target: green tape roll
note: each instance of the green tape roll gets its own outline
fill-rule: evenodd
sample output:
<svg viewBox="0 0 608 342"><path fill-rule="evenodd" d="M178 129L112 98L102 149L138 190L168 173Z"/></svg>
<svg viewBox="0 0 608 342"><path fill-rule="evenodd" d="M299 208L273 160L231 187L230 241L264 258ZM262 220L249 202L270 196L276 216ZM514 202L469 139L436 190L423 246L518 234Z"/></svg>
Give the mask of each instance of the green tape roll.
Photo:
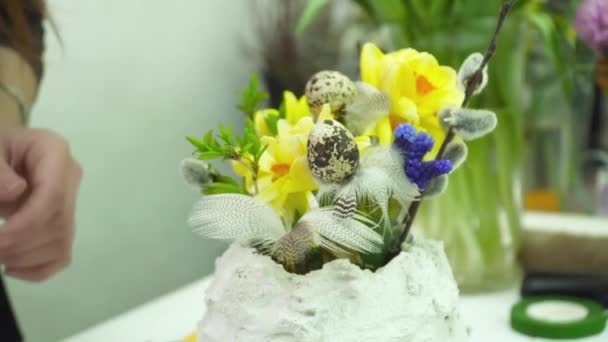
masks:
<svg viewBox="0 0 608 342"><path fill-rule="evenodd" d="M601 333L606 327L607 316L602 306L592 301L575 297L563 296L550 296L529 296L513 306L511 313L511 325L513 329L526 335L554 339L570 339L586 337Z"/></svg>

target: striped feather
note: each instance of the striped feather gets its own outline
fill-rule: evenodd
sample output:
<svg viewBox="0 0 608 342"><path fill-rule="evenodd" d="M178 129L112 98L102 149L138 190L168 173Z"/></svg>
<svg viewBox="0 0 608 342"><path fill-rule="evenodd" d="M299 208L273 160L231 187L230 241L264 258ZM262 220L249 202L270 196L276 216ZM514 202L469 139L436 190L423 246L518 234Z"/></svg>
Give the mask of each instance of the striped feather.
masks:
<svg viewBox="0 0 608 342"><path fill-rule="evenodd" d="M376 253L380 252L383 241L382 237L371 228L353 218L342 219L334 215L334 210L331 206L317 210L313 210L304 215L297 225L303 225L307 227L317 234L318 238L317 243L323 247L331 251L343 251L346 249L362 253Z"/></svg>
<svg viewBox="0 0 608 342"><path fill-rule="evenodd" d="M357 210L357 199L356 194L352 193L346 193L338 197L334 203L333 207L334 211L333 213L336 217L344 219L353 217Z"/></svg>
<svg viewBox="0 0 608 342"><path fill-rule="evenodd" d="M357 93L353 100L346 105L344 118L346 126L354 135L360 135L371 126L377 122L382 118L388 115L391 107L390 98L386 95L371 85L364 82L355 82Z"/></svg>
<svg viewBox="0 0 608 342"><path fill-rule="evenodd" d="M258 243L263 244L273 242L282 237L286 232L283 224L273 208L262 202L252 197L239 194L222 194L203 197L193 208L189 221L190 226L203 237L215 239L245 241L254 240Z"/></svg>

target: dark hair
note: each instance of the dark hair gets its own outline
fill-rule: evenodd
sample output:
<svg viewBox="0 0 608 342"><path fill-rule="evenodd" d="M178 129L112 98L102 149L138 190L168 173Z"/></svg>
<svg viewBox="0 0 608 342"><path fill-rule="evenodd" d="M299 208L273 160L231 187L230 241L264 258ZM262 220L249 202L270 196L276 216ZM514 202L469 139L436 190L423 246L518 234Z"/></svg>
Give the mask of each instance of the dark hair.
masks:
<svg viewBox="0 0 608 342"><path fill-rule="evenodd" d="M44 0L1 0L0 11L0 42L12 47L33 65L37 65L41 62L41 58L43 47L43 29L42 24L44 19L47 15L46 5Z"/></svg>

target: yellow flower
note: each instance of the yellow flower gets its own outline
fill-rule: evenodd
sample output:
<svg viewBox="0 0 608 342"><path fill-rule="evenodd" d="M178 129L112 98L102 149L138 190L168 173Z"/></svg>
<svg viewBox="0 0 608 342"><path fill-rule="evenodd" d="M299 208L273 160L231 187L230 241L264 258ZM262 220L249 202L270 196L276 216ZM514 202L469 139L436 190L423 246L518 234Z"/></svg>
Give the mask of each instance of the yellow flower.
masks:
<svg viewBox="0 0 608 342"><path fill-rule="evenodd" d="M410 123L432 135L436 142L432 156L436 153L445 136L445 131L440 127L437 115L440 110L446 107L459 107L464 97L464 93L457 84L457 72L449 67L440 65L432 55L409 48L385 54L372 43L368 43L363 46L360 64L362 80L374 86L388 95L391 100L391 110L390 115L382 120L367 134L376 135L381 143L388 144L392 142L394 128L398 125L406 122Z"/></svg>
<svg viewBox="0 0 608 342"><path fill-rule="evenodd" d="M267 145L267 149L261 157L257 182L259 192L256 196L265 202L271 204L287 223L293 223L297 212L301 215L308 210L313 197L312 191L317 190L318 186L308 168L306 158L306 147L308 136L314 125L313 119L304 97L298 100L291 92L284 92L285 118L278 119L276 126L276 135L272 133L266 122L266 116L271 115L280 115L276 109L269 109L258 111L254 117L254 123L263 145ZM255 189L252 171L238 163L233 163L234 171L245 178L247 188L250 193L255 193Z"/></svg>
<svg viewBox="0 0 608 342"><path fill-rule="evenodd" d="M301 118L312 115L307 104L307 99L303 96L299 99L292 93L286 90L283 94L284 98L285 114L285 121L294 126ZM264 109L256 112L254 115L254 125L259 136L273 136L275 135L267 124L267 119L272 116L279 118L280 114L278 110L274 109Z"/></svg>

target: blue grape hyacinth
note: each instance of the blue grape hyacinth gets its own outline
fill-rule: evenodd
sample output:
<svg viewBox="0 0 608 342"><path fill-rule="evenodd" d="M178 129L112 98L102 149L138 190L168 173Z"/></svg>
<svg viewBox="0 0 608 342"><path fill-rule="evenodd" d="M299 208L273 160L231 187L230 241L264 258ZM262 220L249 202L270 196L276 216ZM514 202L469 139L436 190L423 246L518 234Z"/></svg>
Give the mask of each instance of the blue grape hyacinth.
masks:
<svg viewBox="0 0 608 342"><path fill-rule="evenodd" d="M430 135L424 132L417 132L414 126L410 124L402 124L396 128L394 133L395 139L393 144L401 153L404 157L404 169L406 174L410 181L418 186L421 191L425 189L429 181L437 177L451 172L453 168L452 161L440 159L441 160L424 161L423 158L433 148L434 140Z"/></svg>

